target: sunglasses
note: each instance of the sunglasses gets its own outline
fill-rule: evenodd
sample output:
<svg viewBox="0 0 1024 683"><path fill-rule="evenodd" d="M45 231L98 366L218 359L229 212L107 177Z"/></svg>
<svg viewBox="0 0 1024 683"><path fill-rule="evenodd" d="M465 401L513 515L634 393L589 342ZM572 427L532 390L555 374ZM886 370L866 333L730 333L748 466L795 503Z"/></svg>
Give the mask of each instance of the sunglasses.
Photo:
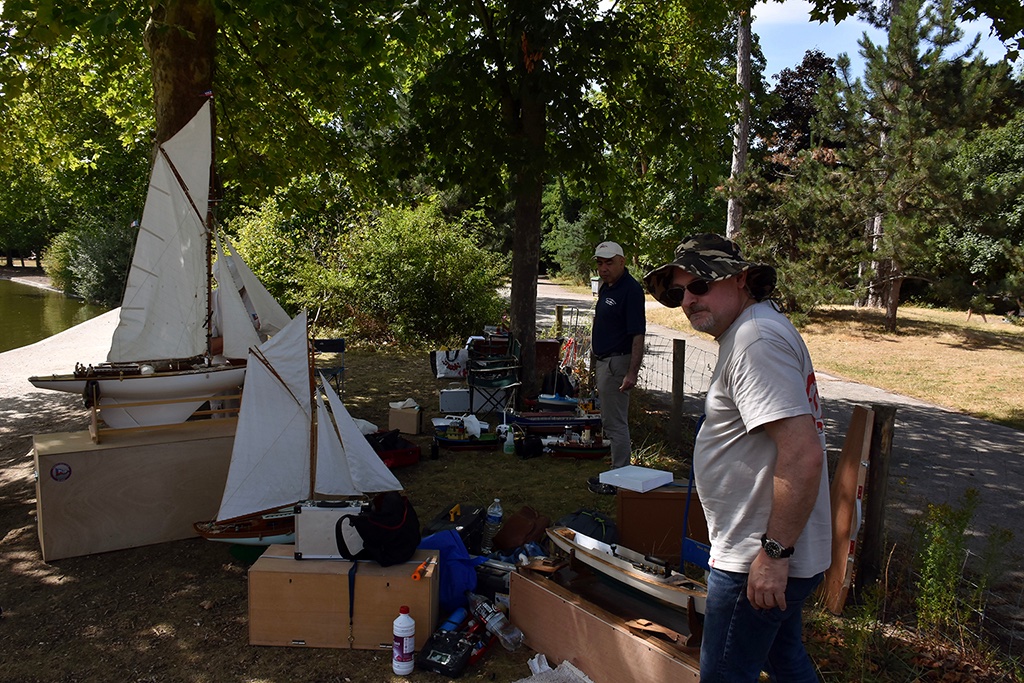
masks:
<svg viewBox="0 0 1024 683"><path fill-rule="evenodd" d="M689 283L684 287L678 286L674 286L667 289L662 297L673 306L677 306L681 304L687 291L696 296L702 296L708 293L710 286L710 282L702 279L695 279Z"/></svg>

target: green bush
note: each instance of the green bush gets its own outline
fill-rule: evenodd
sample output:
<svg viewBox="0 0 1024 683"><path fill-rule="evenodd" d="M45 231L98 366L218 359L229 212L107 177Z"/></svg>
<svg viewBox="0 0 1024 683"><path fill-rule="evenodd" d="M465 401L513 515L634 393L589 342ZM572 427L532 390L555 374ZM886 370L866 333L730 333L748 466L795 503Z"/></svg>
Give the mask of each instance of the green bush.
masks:
<svg viewBox="0 0 1024 683"><path fill-rule="evenodd" d="M73 295L73 275L71 266L77 246L77 239L70 232L63 232L56 235L49 245L44 251L42 257L42 263L44 271L54 287L58 288L67 295Z"/></svg>
<svg viewBox="0 0 1024 683"><path fill-rule="evenodd" d="M104 220L88 221L77 233L77 248L71 265L74 281L74 292L88 302L110 307L120 306L131 262L134 244L137 234L137 227L128 220Z"/></svg>
<svg viewBox="0 0 1024 683"><path fill-rule="evenodd" d="M341 277L347 320L338 322L346 336L387 338L403 342L464 342L466 336L482 331L484 325L500 323L504 305L496 290L508 268L507 259L478 248L471 225L479 225L481 218L477 212L469 212L459 221L447 222L435 205L422 205L414 209L387 209L371 222L348 233L341 248Z"/></svg>

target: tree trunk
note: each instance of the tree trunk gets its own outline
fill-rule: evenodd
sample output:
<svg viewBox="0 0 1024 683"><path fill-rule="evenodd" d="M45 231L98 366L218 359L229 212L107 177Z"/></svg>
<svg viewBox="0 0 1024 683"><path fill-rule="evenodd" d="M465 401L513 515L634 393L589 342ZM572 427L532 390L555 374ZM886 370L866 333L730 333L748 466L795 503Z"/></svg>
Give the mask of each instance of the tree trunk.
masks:
<svg viewBox="0 0 1024 683"><path fill-rule="evenodd" d="M742 200L735 196L739 179L746 170L749 136L751 48L751 17L749 8L740 11L737 36L737 55L736 59L737 75L736 82L740 92L738 119L734 127L732 162L730 178L731 191L728 203L727 226L727 237L733 239L741 232L743 211Z"/></svg>
<svg viewBox="0 0 1024 683"><path fill-rule="evenodd" d="M152 13L145 29L144 42L151 61L156 128L155 144L161 143L174 135L192 118L202 105L213 86L217 25L211 0L150 0Z"/></svg>
<svg viewBox="0 0 1024 683"><path fill-rule="evenodd" d="M892 267L892 277L888 282L885 313L885 320L884 327L886 332L893 333L897 331L897 313L899 302L900 291L904 279L900 270L898 267Z"/></svg>
<svg viewBox="0 0 1024 683"><path fill-rule="evenodd" d="M537 282L539 271L543 177L544 142L546 135L546 106L543 100L527 87L523 88L520 115L521 162L515 173L514 191L515 197L515 228L513 236L513 261L511 291L511 331L522 346L522 366L521 377L524 395L534 395L539 384L536 374L536 350L537 328L536 322Z"/></svg>

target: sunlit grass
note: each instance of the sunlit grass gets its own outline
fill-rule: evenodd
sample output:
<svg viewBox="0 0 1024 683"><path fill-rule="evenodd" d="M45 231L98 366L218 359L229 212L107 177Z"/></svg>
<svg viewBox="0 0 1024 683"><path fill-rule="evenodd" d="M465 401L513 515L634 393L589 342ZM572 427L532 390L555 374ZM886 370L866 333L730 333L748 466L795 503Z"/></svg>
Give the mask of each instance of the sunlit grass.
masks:
<svg viewBox="0 0 1024 683"><path fill-rule="evenodd" d="M898 329L896 333L884 333L882 310L838 306L816 312L801 330L818 371L922 400L1014 428L1024 429L1024 328L1003 321L999 316L989 315L986 323L976 316L967 322L966 312L901 306L898 312ZM685 331L693 332L679 310L655 309L647 311L649 322Z"/></svg>

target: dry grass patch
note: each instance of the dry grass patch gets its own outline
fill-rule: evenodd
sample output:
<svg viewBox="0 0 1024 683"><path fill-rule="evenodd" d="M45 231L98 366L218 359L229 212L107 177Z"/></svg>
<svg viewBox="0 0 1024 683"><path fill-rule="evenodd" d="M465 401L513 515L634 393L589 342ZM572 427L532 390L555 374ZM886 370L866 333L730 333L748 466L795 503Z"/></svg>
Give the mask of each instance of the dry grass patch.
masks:
<svg viewBox="0 0 1024 683"><path fill-rule="evenodd" d="M1024 328L1002 321L1001 317L990 315L987 322L976 316L967 322L965 312L902 306L898 313L898 332L884 333L882 310L837 306L817 311L801 331L810 350L816 368L820 371L946 407L997 423L1024 430ZM661 309L648 311L648 321L692 333L683 313L674 310Z"/></svg>

